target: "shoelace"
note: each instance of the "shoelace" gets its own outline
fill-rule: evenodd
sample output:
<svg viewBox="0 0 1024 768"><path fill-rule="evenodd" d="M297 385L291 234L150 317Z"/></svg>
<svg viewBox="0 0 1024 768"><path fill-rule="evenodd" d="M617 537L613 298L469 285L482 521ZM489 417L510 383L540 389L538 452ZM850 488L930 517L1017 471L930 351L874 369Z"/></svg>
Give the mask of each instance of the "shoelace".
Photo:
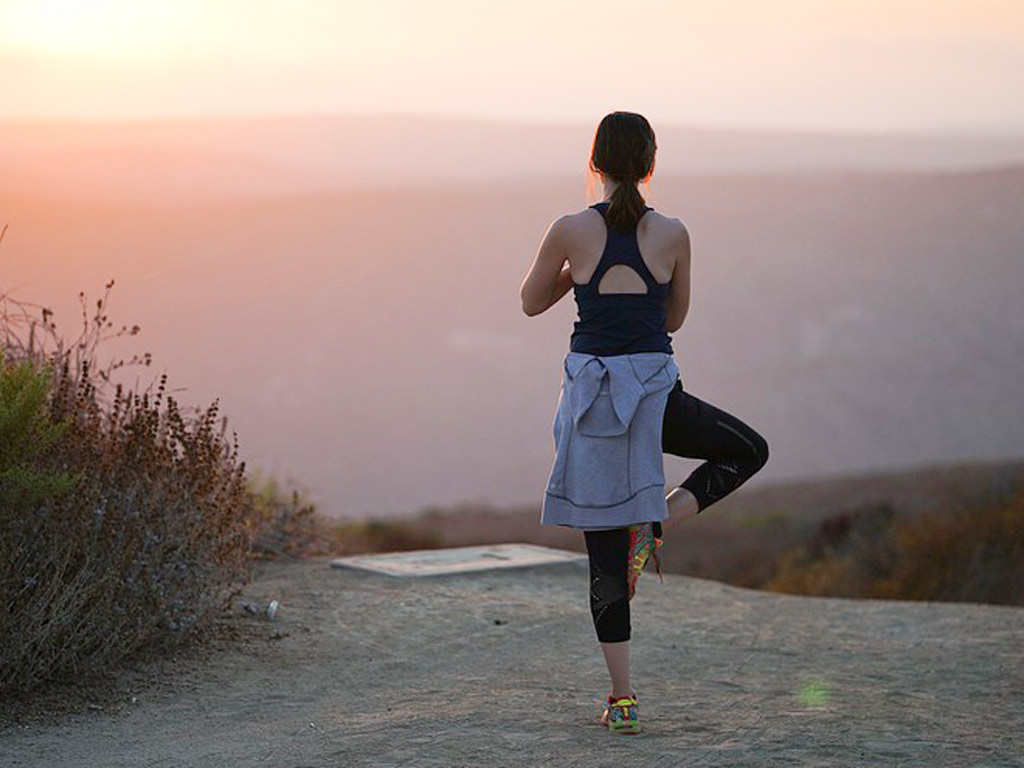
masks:
<svg viewBox="0 0 1024 768"><path fill-rule="evenodd" d="M636 696L613 699L609 696L607 702L608 716L611 717L612 710L619 710L622 719L625 720L635 719L636 711L638 704ZM634 717L630 718L631 710Z"/></svg>

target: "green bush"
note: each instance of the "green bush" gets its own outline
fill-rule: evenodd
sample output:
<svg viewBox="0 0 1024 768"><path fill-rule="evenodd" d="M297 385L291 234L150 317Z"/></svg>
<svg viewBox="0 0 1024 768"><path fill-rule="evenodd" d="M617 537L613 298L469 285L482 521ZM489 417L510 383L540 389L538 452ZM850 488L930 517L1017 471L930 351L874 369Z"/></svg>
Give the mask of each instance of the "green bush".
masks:
<svg viewBox="0 0 1024 768"><path fill-rule="evenodd" d="M31 362L9 363L6 359L0 358L0 508L6 515L29 513L45 500L70 490L81 479L82 475L72 476L64 471L50 469L45 466L47 456L68 425L54 423L49 420L46 403L52 369L47 365L40 374Z"/></svg>

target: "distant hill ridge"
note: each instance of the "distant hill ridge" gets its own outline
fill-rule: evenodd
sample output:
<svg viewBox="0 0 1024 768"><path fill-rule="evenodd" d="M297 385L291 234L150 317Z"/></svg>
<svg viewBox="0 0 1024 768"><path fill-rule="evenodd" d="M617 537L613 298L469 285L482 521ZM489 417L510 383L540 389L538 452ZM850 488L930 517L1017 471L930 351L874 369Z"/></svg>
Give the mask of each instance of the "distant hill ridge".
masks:
<svg viewBox="0 0 1024 768"><path fill-rule="evenodd" d="M740 586L790 592L855 597L908 597L907 590L917 589L930 599L1024 604L1018 585L1024 574L1024 563L1010 553L1024 550L1024 461L1002 462L961 462L887 472L866 472L819 478L779 481L756 488L741 488L697 516L665 530L662 563L664 571L713 579ZM465 503L456 507L427 507L413 518L378 526L378 533L403 534L410 549L420 542L439 547L522 541L584 552L582 536L576 530L539 525L539 506L494 509ZM891 571L903 581L881 582ZM983 577L992 583L973 584Z"/></svg>
<svg viewBox="0 0 1024 768"><path fill-rule="evenodd" d="M534 177L583 177L593 124L534 124L417 116L315 116L118 122L0 122L0 172L9 191L71 194L81 184L92 195L115 197L145 193L166 197L237 196L446 182L485 181ZM796 172L826 170L947 170L1024 164L1024 136L983 136L904 133L874 134L697 127L671 124L656 126L659 146L658 170L662 175L684 173Z"/></svg>

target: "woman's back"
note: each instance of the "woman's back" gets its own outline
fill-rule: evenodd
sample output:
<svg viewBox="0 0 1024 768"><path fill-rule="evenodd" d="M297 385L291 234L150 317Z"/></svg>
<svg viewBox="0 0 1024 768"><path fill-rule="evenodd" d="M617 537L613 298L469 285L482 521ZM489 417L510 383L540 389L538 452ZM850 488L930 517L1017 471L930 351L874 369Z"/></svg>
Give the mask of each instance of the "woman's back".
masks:
<svg viewBox="0 0 1024 768"><path fill-rule="evenodd" d="M652 351L672 352L670 334L681 327L689 308L690 243L687 229L681 220L663 215L646 205L637 185L647 183L653 173L656 144L654 133L646 119L635 113L617 112L607 115L598 127L591 150L590 169L601 177L607 199L579 212L559 217L548 228L531 267L519 289L524 313L531 316L546 311L572 289L581 315L573 333L572 349L605 355Z"/></svg>
<svg viewBox="0 0 1024 768"><path fill-rule="evenodd" d="M661 215L647 206L632 231L619 231L608 222L608 202L604 201L563 219L566 235L566 256L570 266L578 313L570 343L571 351L603 355L611 355L657 351L672 354L671 340L666 329L666 307L674 274L684 272L677 269L681 221Z"/></svg>

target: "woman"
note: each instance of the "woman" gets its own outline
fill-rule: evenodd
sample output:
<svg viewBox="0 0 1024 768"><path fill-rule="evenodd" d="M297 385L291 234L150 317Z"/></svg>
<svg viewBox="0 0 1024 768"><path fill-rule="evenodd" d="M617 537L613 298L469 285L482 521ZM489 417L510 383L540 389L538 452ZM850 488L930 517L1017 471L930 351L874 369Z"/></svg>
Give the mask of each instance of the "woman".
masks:
<svg viewBox="0 0 1024 768"><path fill-rule="evenodd" d="M656 140L649 122L638 113L614 112L601 119L592 144L590 168L603 181L604 200L578 212L560 217L549 226L520 291L523 311L530 317L546 311L572 288L579 312L563 367L562 385L554 425L556 455L544 500L541 523L582 529L589 558L591 613L612 683L602 721L616 733L636 733L640 730L637 702L629 677L630 603L638 576L651 555L656 561L663 520L670 526L696 515L740 486L766 464L769 449L764 438L742 421L685 391L674 358L669 334L681 328L690 304L690 241L686 225L647 206L636 185L649 182L655 164ZM662 453L706 460L665 497Z"/></svg>

